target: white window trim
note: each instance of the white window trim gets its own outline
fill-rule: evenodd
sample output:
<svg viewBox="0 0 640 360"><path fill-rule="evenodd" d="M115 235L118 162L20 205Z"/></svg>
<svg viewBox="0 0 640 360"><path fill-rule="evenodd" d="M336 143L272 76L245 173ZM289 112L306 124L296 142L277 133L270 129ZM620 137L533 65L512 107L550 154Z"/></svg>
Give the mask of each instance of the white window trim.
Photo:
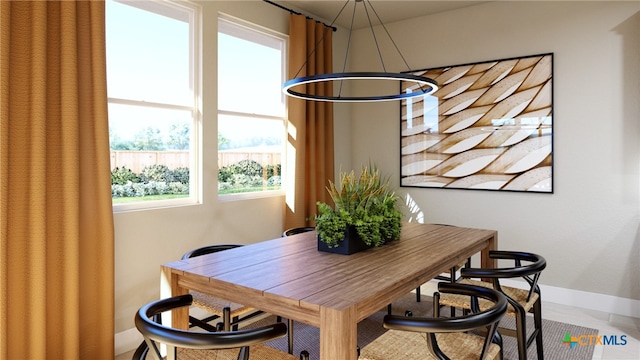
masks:
<svg viewBox="0 0 640 360"><path fill-rule="evenodd" d="M283 121L283 140L281 156L281 188L277 190L258 191L246 193L222 194L218 194L218 201L224 202L238 201L277 197L285 197L286 193L286 166L285 168L287 150L286 152L288 129L288 121L287 117L288 111L288 103L285 95L282 92L281 95L284 99L284 114L282 118L274 116L259 114L246 114L217 109L217 114L246 115L268 119L278 119ZM283 42L281 67L282 74L287 75L287 56L289 43L289 39L288 35L278 32L224 13L220 13L218 17L218 34L221 27L232 26L232 31L226 31L232 34L237 27L245 28L251 32L243 34L247 35L254 32L260 32L265 35Z"/></svg>
<svg viewBox="0 0 640 360"><path fill-rule="evenodd" d="M186 206L201 205L203 201L202 176L201 178L203 144L202 137L202 63L201 59L202 49L202 7L198 4L186 1L178 1L169 0L161 2L164 7L168 6L188 12L190 27L190 56L192 67L190 76L193 83L193 107L179 105L159 104L121 99L108 98L109 103L136 105L143 103L147 106L151 105L160 108L184 110L193 110L193 120L190 137L191 142L189 167L190 181L189 197L176 199L152 201L144 201L112 205L113 213L120 213L134 211L150 210ZM153 2L132 3L139 8L150 11L157 5ZM167 16L165 12L155 12Z"/></svg>

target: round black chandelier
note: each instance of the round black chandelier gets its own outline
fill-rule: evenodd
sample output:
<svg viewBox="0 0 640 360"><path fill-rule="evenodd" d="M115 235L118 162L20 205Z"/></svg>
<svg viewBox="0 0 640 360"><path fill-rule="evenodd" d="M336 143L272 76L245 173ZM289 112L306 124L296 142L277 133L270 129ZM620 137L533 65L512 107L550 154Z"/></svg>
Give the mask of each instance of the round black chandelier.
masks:
<svg viewBox="0 0 640 360"><path fill-rule="evenodd" d="M398 100L433 94L438 88L437 82L429 78L408 73L387 73L369 14L369 9L374 13L385 32L408 69L408 64L369 0L347 0L339 12L329 26L332 26L339 17L350 1L354 2L349 38L346 51L343 72L296 77L284 83L282 88L286 95L306 100L334 102L374 102ZM383 72L345 72L349 49L353 24L358 3L362 3L373 37L374 42L380 58ZM400 92L389 94L354 96L342 96L342 82L352 80L368 80L401 81L412 83L413 91L404 93ZM340 82L338 95L319 95L306 92L307 85L317 83L331 83ZM298 72L303 69L316 49L314 48Z"/></svg>
<svg viewBox="0 0 640 360"><path fill-rule="evenodd" d="M397 100L430 94L434 92L438 89L437 84L434 80L425 77L403 73L371 72L348 72L346 73L338 73L324 74L295 78L284 83L283 90L290 96L307 100L342 102L369 102ZM384 95L354 96L331 96L310 94L296 91L295 87L309 84L323 82L343 81L346 80L396 80L411 82L418 86L418 90L412 92Z"/></svg>

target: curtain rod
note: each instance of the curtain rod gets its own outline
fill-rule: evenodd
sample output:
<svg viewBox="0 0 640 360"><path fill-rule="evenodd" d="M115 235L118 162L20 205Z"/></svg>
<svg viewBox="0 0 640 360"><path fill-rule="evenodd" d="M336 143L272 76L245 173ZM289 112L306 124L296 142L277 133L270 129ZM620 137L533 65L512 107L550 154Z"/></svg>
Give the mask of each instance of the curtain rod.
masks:
<svg viewBox="0 0 640 360"><path fill-rule="evenodd" d="M303 15L308 19L314 20L317 22L322 23L325 27L330 28L335 32L337 29L336 27L329 25L321 21L315 19L309 16L303 14L294 10L288 8L269 0L262 0L267 3L268 3L293 14L299 15Z"/></svg>

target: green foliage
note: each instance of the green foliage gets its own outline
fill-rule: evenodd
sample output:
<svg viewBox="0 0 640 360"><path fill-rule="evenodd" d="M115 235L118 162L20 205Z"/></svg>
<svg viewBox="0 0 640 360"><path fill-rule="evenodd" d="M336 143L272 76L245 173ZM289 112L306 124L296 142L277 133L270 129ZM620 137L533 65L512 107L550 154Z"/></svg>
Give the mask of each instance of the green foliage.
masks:
<svg viewBox="0 0 640 360"><path fill-rule="evenodd" d="M111 150L129 150L134 148L134 145L132 141L124 141L117 139L115 139L110 141L110 146Z"/></svg>
<svg viewBox="0 0 640 360"><path fill-rule="evenodd" d="M258 177L262 178L264 170L261 164L253 160L242 160L239 162L219 169L218 176L218 180L221 182L228 182L233 180L234 175L245 175L251 177L259 176Z"/></svg>
<svg viewBox="0 0 640 360"><path fill-rule="evenodd" d="M119 197L140 197L156 195L179 194L189 194L189 188L188 184L183 184L179 182L173 182L169 183L161 182L151 181L147 183L129 183L122 185L112 185L112 197L116 198Z"/></svg>
<svg viewBox="0 0 640 360"><path fill-rule="evenodd" d="M134 135L133 146L135 150L149 150L154 151L165 150L166 147L162 138L162 135L159 129L151 127L147 127Z"/></svg>
<svg viewBox="0 0 640 360"><path fill-rule="evenodd" d="M267 182L267 186L271 187L276 186L280 186L281 184L281 177L277 175L276 175L268 178Z"/></svg>
<svg viewBox="0 0 640 360"><path fill-rule="evenodd" d="M378 168L371 166L363 166L360 176L356 176L354 172L340 174L340 188L330 181L327 189L336 207L332 207L325 203L318 202L318 214L316 218L316 228L321 240L331 247L337 247L339 242L343 240L347 226L354 226L358 234L367 245L380 246L386 242L399 239L402 213L394 207L399 197L389 189L389 178L381 179Z"/></svg>
<svg viewBox="0 0 640 360"><path fill-rule="evenodd" d="M178 195L189 194L189 169L184 167L171 170L165 165L158 164L145 167L140 174L136 174L131 170L125 167L113 169L111 174L112 190L112 198L153 196L158 195ZM243 161L220 169L218 173L218 193L234 193L273 190L281 189L280 164L266 166L267 178L263 175L263 166L256 162L251 160L243 160Z"/></svg>
<svg viewBox="0 0 640 360"><path fill-rule="evenodd" d="M165 165L160 164L156 164L145 167L142 171L140 176L143 182L147 183L151 181L162 182L173 182L174 180L172 171Z"/></svg>
<svg viewBox="0 0 640 360"><path fill-rule="evenodd" d="M218 189L219 193L234 193L259 191L279 189L281 184L281 164L263 166L259 163L253 160L242 160L240 162L220 168L218 172Z"/></svg>
<svg viewBox="0 0 640 360"><path fill-rule="evenodd" d="M189 168L181 167L182 168L177 168L172 171L172 173L174 180L183 184L189 184L189 178L190 174L189 172Z"/></svg>
<svg viewBox="0 0 640 360"><path fill-rule="evenodd" d="M130 169L123 166L122 168L117 167L111 171L111 183L121 185L127 184L129 182L136 183L140 182L140 178Z"/></svg>
<svg viewBox="0 0 640 360"><path fill-rule="evenodd" d="M272 165L270 164L266 166L267 177L270 178L275 176L280 177L281 175L281 164Z"/></svg>
<svg viewBox="0 0 640 360"><path fill-rule="evenodd" d="M218 149L224 149L228 147L229 142L230 142L228 138L226 138L223 134L219 133L218 134Z"/></svg>
<svg viewBox="0 0 640 360"><path fill-rule="evenodd" d="M168 144L171 149L185 150L189 148L190 140L190 124L185 122L179 123L174 123L170 125L169 132L169 139Z"/></svg>
<svg viewBox="0 0 640 360"><path fill-rule="evenodd" d="M109 130L110 148L110 149L115 150L128 150L132 148L133 148L133 142L123 140L110 126Z"/></svg>
<svg viewBox="0 0 640 360"><path fill-rule="evenodd" d="M234 172L234 168L230 166L226 166L221 168L218 170L218 182L221 183L225 183L230 182L230 181L233 176Z"/></svg>
<svg viewBox="0 0 640 360"><path fill-rule="evenodd" d="M189 193L189 168L178 168L170 171L166 165L154 165L146 167L140 175L136 175L133 171L124 167L114 169L111 174L112 188L112 197L138 197L156 195L180 195Z"/></svg>
<svg viewBox="0 0 640 360"><path fill-rule="evenodd" d="M316 232L320 235L320 239L330 247L338 247L338 242L344 239L345 232L347 225L353 222L353 220L350 213L343 209L335 209L325 203L317 202L319 215L316 216Z"/></svg>
<svg viewBox="0 0 640 360"><path fill-rule="evenodd" d="M166 129L155 128L150 126L136 133L133 139L123 139L121 135L124 135L111 127L109 129L110 149L115 150L128 150L151 151L158 151L170 149L185 150L189 148L190 142L190 124L183 121L176 121L170 125L168 130Z"/></svg>
<svg viewBox="0 0 640 360"><path fill-rule="evenodd" d="M237 186L242 187L248 187L261 186L262 184L262 177L258 176L253 176L245 174L234 174L231 180L232 183Z"/></svg>
<svg viewBox="0 0 640 360"><path fill-rule="evenodd" d="M261 164L256 161L252 160L243 160L234 165L236 166L235 174L243 174L249 176L257 176L262 177L264 169Z"/></svg>

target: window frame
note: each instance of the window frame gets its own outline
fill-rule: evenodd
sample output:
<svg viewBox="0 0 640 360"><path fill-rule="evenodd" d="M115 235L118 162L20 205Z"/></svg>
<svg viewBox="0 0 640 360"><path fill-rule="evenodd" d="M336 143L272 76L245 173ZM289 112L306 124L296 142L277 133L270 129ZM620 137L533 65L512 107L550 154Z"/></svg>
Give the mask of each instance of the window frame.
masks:
<svg viewBox="0 0 640 360"><path fill-rule="evenodd" d="M277 115L258 113L247 113L224 109L221 109L218 103L217 114L218 122L220 119L220 115L244 117L259 119L270 121L281 120L283 126L281 152L281 184L280 189L226 194L219 194L217 187L218 181L216 176L216 193L220 202L226 202L278 197L284 197L286 193L286 164L288 124L288 107L287 98L282 91L280 95L283 100L283 112L281 117ZM259 40L265 37L277 40L281 45L281 83L285 82L287 74L287 58L289 39L288 35L263 27L224 13L219 13L218 18L218 37L221 31L230 36L236 36L240 31L244 36L237 36L245 40L253 42L264 46L269 46ZM217 124L216 134L219 130L219 124ZM216 166L217 169L216 174L221 170ZM221 86L218 83L218 92ZM225 27L226 31L221 30Z"/></svg>
<svg viewBox="0 0 640 360"><path fill-rule="evenodd" d="M169 0L163 1L149 0L138 2L126 2L128 6L133 6L144 11L186 22L189 26L189 80L192 84L191 105L152 102L148 101L108 97L108 104L133 106L151 109L160 109L186 111L191 112L191 118L189 156L189 197L163 200L145 200L112 205L113 213L144 210L150 210L173 207L197 205L202 204L202 133L202 69L201 65L202 43L201 39L202 29L202 9L200 5L185 1L177 0ZM181 12L181 17L174 12ZM122 2L117 0L113 2Z"/></svg>

